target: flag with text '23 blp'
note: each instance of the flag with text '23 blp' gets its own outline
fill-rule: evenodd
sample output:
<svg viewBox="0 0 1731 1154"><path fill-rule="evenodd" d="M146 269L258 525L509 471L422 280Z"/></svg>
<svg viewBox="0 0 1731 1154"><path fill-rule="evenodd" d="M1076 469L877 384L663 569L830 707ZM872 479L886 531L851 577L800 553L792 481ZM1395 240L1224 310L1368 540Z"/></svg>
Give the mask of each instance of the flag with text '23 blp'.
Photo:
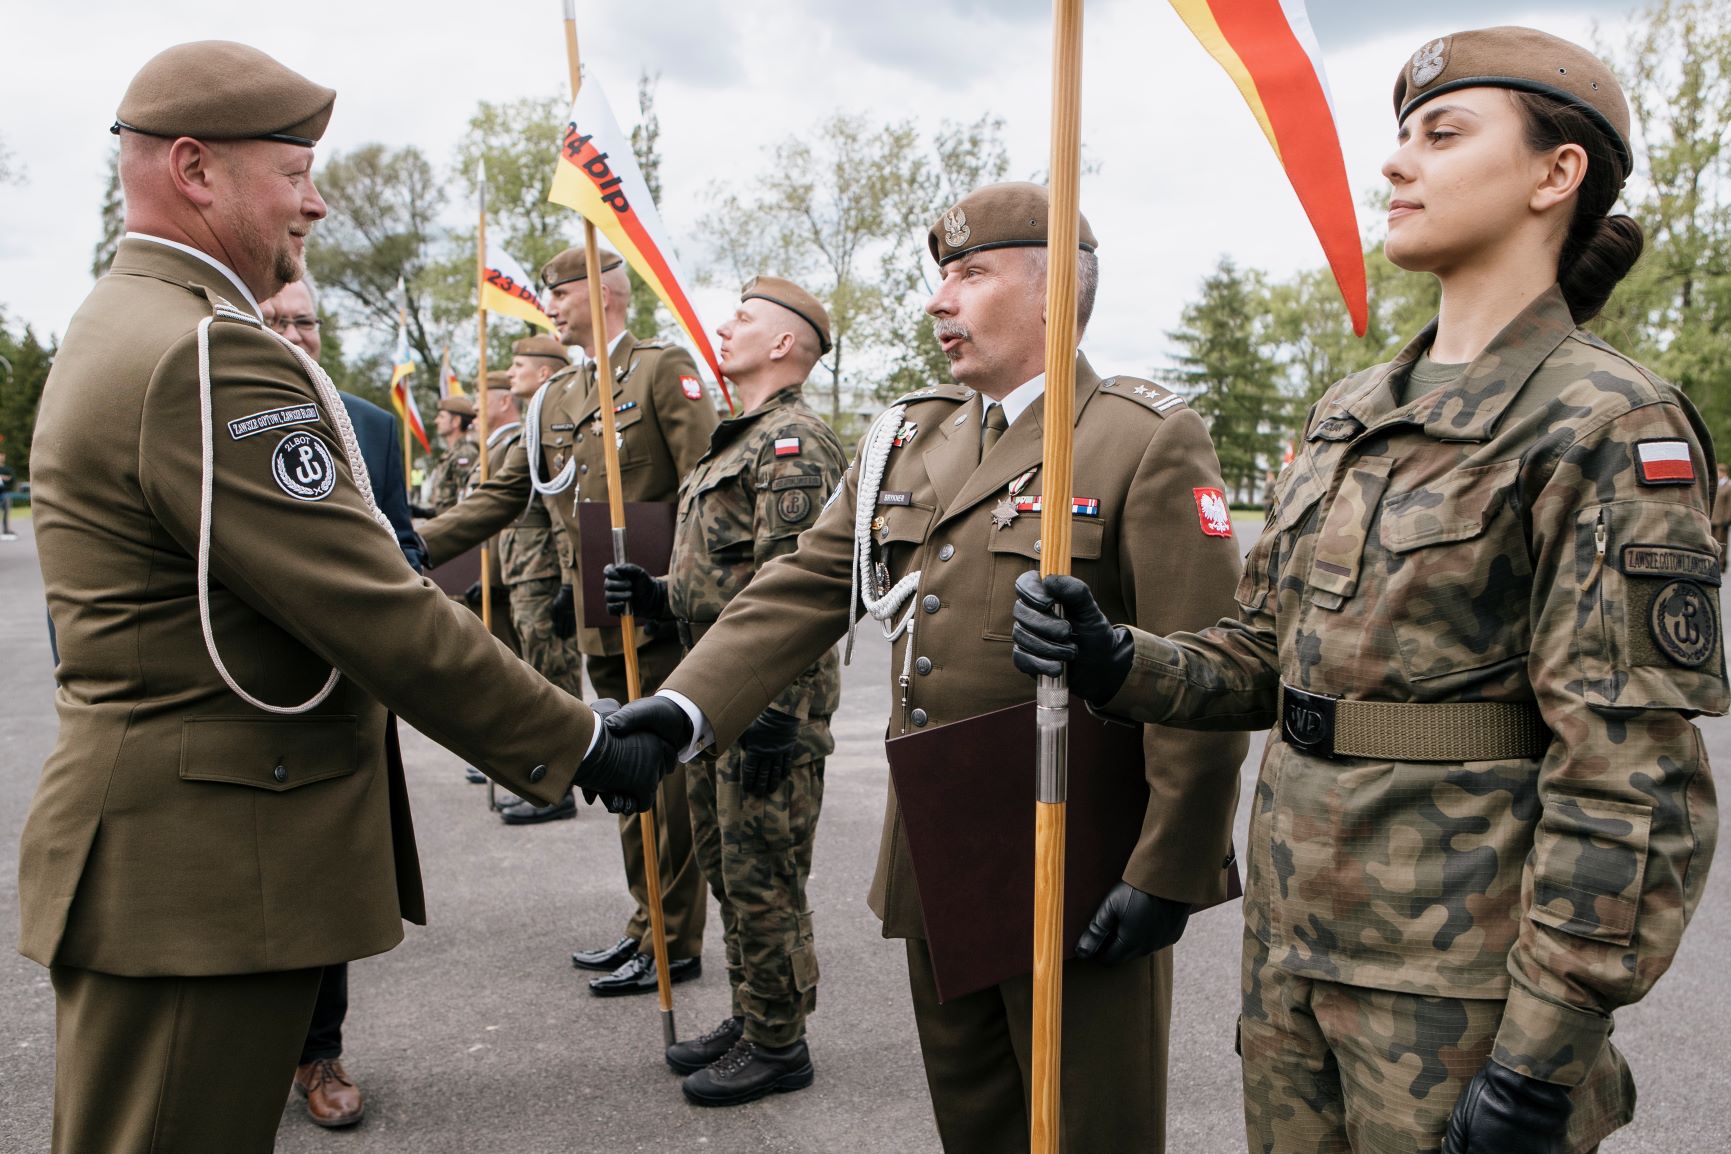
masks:
<svg viewBox="0 0 1731 1154"><path fill-rule="evenodd" d="M511 255L489 238L486 247L480 306L490 313L511 316L552 333L556 332L556 324L544 308L534 287L535 282Z"/></svg>
<svg viewBox="0 0 1731 1154"><path fill-rule="evenodd" d="M1362 246L1320 48L1302 0L1170 0L1182 19L1235 83L1277 155L1319 239L1349 311L1355 332L1363 337L1368 321L1367 289Z"/></svg>
<svg viewBox="0 0 1731 1154"><path fill-rule="evenodd" d="M713 348L684 289L674 262L672 241L659 216L626 135L622 132L598 82L586 74L573 104L562 137L549 200L575 210L590 221L668 308L715 378L731 408L732 404Z"/></svg>

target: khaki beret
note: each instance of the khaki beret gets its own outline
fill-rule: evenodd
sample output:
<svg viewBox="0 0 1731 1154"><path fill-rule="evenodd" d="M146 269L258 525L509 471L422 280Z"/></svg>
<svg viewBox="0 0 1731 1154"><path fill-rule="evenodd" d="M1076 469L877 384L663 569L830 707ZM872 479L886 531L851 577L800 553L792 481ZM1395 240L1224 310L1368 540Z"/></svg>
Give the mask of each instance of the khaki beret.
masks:
<svg viewBox="0 0 1731 1154"><path fill-rule="evenodd" d="M168 48L146 62L131 81L121 101L111 131L118 135L123 129L160 137L188 136L208 140L265 139L310 146L321 138L331 117L336 93L303 77L257 49L239 43L213 40L187 43Z"/></svg>
<svg viewBox="0 0 1731 1154"><path fill-rule="evenodd" d="M565 250L546 263L541 270L542 285L549 289L563 284L586 279L587 273L585 248L580 245ZM600 270L604 273L620 266L623 262L623 257L603 248L599 254Z"/></svg>
<svg viewBox="0 0 1731 1154"><path fill-rule="evenodd" d="M472 418L476 416L476 409L470 398L466 396L449 396L439 400L437 404L437 410Z"/></svg>
<svg viewBox="0 0 1731 1154"><path fill-rule="evenodd" d="M932 225L928 237L929 249L940 266L972 252L1002 247L1045 247L1047 243L1049 196L1046 186L1028 182L1009 182L980 187L966 195ZM1094 252L1098 243L1084 215L1079 218L1078 237L1080 251Z"/></svg>
<svg viewBox="0 0 1731 1154"><path fill-rule="evenodd" d="M562 365L569 364L569 355L565 346L559 341L549 336L537 335L517 340L513 346L513 356L546 358L557 361Z"/></svg>
<svg viewBox="0 0 1731 1154"><path fill-rule="evenodd" d="M819 338L820 354L827 354L832 347L828 312L817 298L788 279L768 276L758 276L747 282L741 289L741 301L756 299L767 300L792 312L812 328Z"/></svg>
<svg viewBox="0 0 1731 1154"><path fill-rule="evenodd" d="M1444 93L1471 87L1501 87L1548 96L1583 111L1606 134L1618 156L1624 180L1632 170L1629 110L1621 87L1604 62L1576 44L1528 27L1501 26L1461 32L1433 40L1420 47L1398 76L1392 97L1398 124L1416 108Z"/></svg>
<svg viewBox="0 0 1731 1154"><path fill-rule="evenodd" d="M488 390L508 390L510 386L506 372L502 370L490 370L486 376L486 386Z"/></svg>

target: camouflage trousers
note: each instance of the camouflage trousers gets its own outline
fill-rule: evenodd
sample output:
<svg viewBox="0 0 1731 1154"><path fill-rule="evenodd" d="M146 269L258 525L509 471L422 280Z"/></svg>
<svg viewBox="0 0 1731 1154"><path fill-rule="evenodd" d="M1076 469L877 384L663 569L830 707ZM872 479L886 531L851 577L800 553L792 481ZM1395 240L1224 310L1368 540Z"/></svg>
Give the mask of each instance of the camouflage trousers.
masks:
<svg viewBox="0 0 1731 1154"><path fill-rule="evenodd" d="M1273 964L1264 942L1247 930L1243 963L1243 996L1238 1047L1242 1059L1246 1124L1251 1154L1436 1154L1456 1100L1489 1055L1506 1005L1502 1000L1435 997L1320 981L1292 975ZM1592 1154L1604 1137L1631 1120L1634 1103L1634 1084L1622 1057L1608 1042L1592 1070L1573 1094L1574 1105L1563 1150L1570 1154Z"/></svg>
<svg viewBox="0 0 1731 1154"><path fill-rule="evenodd" d="M801 726L799 748L789 777L776 792L759 797L741 789L742 752L732 748L718 757L703 756L687 765L687 783L696 856L721 911L733 1015L744 1018L746 1039L764 1046L785 1046L803 1036L805 1019L815 1008L819 972L806 889L824 786L825 755L833 748L826 719Z"/></svg>
<svg viewBox="0 0 1731 1154"><path fill-rule="evenodd" d="M551 618L552 605L561 585L558 577L525 580L508 586L511 622L518 637L521 657L546 679L575 697L583 697L581 656L574 637L562 639L554 635Z"/></svg>

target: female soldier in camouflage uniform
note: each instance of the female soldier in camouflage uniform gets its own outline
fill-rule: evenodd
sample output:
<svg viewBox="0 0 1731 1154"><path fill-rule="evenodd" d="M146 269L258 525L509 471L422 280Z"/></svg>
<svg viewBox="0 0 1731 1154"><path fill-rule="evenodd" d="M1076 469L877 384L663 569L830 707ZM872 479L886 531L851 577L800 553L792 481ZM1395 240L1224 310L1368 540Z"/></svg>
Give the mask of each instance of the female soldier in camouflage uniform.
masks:
<svg viewBox="0 0 1731 1154"><path fill-rule="evenodd" d="M1668 966L1703 887L1717 829L1713 787L1694 716L1727 708L1718 602L1720 567L1708 523L1714 460L1700 417L1682 394L1583 329L1642 251L1642 229L1627 216L1607 216L1630 170L1627 104L1603 63L1577 46L1528 29L1494 28L1434 40L1415 53L1395 87L1399 145L1383 169L1392 186L1386 254L1398 265L1440 278L1441 314L1392 361L1340 381L1316 404L1238 590L1240 616L1199 633L1157 637L1108 624L1080 582L1028 575L1019 588L1016 664L1029 673L1068 668L1073 689L1104 709L1151 723L1246 730L1277 722L1252 804L1241 1044L1250 1145L1253 1151L1508 1154L1590 1150L1633 1115L1633 1080L1609 1039L1613 1009L1639 999Z"/></svg>

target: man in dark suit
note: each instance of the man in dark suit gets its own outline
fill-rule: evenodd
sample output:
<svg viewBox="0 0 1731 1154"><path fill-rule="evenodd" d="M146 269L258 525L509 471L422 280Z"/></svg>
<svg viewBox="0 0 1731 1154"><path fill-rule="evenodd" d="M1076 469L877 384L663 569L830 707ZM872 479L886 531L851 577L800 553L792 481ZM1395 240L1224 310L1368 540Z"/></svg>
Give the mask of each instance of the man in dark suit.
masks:
<svg viewBox="0 0 1731 1154"><path fill-rule="evenodd" d="M348 1008L348 962L325 965L310 1026L294 1078L295 1089L307 1098L307 1113L313 1122L329 1129L357 1124L364 1115L364 1097L341 1063L343 1026ZM396 421L388 411L358 396L342 391L341 398L350 419L381 512L387 517L409 564L419 573L425 566L425 549L414 529L408 505ZM265 323L319 361L322 349L316 287L308 275L259 304ZM394 714L386 724L395 731Z"/></svg>

